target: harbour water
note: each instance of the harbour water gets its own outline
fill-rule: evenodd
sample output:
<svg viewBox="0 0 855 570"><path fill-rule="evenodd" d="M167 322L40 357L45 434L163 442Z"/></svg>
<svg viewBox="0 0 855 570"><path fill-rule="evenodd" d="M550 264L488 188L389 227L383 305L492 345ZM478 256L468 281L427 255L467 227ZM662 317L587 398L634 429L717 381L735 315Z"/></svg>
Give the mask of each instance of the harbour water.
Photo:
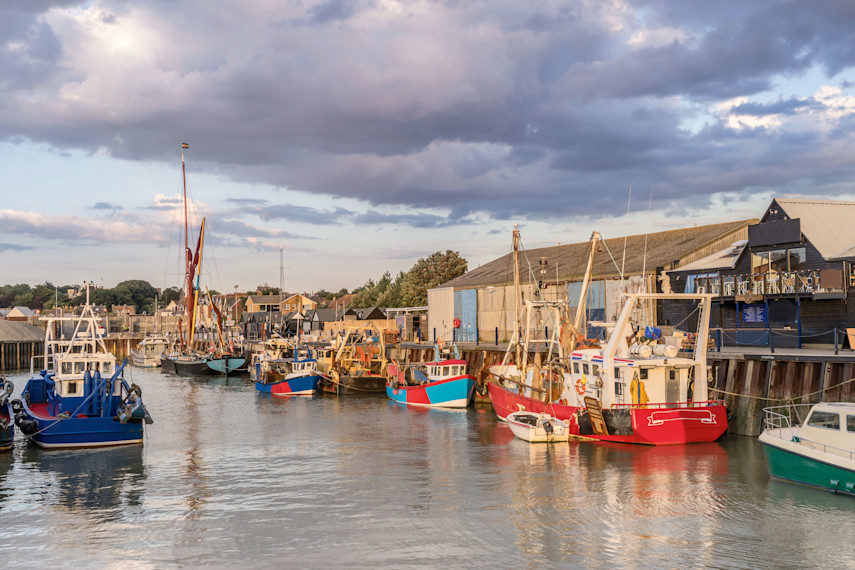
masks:
<svg viewBox="0 0 855 570"><path fill-rule="evenodd" d="M224 566L259 567L465 567L721 567L725 568L852 567L855 562L855 499L769 480L760 444L753 438L729 436L715 443L672 447L649 447L580 442L534 446L515 439L489 408L453 411L406 408L375 396L273 398L256 393L248 378L184 378L133 368L127 378L140 385L155 424L147 428L145 445L104 450L42 451L18 438L13 452L0 456L0 559L4 566L124 567ZM10 374L19 394L27 375Z"/></svg>

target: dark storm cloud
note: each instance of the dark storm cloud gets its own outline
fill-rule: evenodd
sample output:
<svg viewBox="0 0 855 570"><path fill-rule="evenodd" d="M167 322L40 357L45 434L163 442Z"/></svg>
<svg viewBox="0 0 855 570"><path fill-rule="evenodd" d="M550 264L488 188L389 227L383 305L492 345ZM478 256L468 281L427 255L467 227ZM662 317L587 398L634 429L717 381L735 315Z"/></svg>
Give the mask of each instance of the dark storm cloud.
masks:
<svg viewBox="0 0 855 570"><path fill-rule="evenodd" d="M457 223L478 212L492 216L549 219L616 212L629 186L655 191L655 203L704 204L713 193L752 193L759 185L821 194L855 169L839 150L855 142L848 104L784 90L808 74L827 73L827 85L851 89L851 77L840 76L855 67L855 3L840 1L693 2L654 0L620 3L589 1L538 3L506 0L426 3L333 0L283 4L271 13L266 3L248 0L238 8L196 0L170 5L104 1L74 4L79 10L46 12L55 3L0 4L0 139L24 138L60 149L108 150L113 156L134 160L175 160L177 140L189 140L193 167L237 181L361 201L373 207L367 214L337 207L315 208L270 204L247 195L230 199L236 213L322 225L347 220L357 224L402 223L421 228L444 228L446 217L425 212L383 213L385 207L442 209ZM273 239L233 225L230 230L249 239ZM166 199L150 208L166 210L172 207Z"/></svg>

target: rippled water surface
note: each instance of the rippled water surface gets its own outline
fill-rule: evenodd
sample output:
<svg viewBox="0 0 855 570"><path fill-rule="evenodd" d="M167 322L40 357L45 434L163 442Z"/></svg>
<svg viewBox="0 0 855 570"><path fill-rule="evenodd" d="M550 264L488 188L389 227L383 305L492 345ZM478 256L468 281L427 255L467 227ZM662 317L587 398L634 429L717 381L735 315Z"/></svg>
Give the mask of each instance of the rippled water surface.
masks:
<svg viewBox="0 0 855 570"><path fill-rule="evenodd" d="M460 411L409 409L377 397L325 397L278 399L256 393L248 378L181 378L133 368L131 379L144 389L144 399L156 423L148 428L145 445L104 450L42 451L18 438L14 451L0 457L0 562L28 567L150 567L189 566L324 567L612 567L852 567L855 562L855 499L768 480L762 449L754 438L728 437L716 443L664 448L586 443L531 445L515 439L489 408ZM19 393L27 376L11 375Z"/></svg>

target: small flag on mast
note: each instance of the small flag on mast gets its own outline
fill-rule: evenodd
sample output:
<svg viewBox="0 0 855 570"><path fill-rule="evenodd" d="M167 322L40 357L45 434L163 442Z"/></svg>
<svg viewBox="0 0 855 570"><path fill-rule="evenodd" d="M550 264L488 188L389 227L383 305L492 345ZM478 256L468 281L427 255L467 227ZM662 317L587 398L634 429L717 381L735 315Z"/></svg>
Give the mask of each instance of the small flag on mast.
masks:
<svg viewBox="0 0 855 570"><path fill-rule="evenodd" d="M183 149L189 149L189 144L187 143L181 143L182 150Z"/></svg>

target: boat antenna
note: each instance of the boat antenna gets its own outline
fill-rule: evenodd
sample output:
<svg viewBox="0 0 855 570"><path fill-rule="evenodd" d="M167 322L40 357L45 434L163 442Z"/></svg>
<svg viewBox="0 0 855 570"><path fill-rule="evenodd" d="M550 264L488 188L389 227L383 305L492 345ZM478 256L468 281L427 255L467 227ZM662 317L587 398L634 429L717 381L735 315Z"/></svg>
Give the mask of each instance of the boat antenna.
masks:
<svg viewBox="0 0 855 570"><path fill-rule="evenodd" d="M649 232L645 234L645 239L643 261L642 276L644 291L646 294L647 290L646 267L647 244L648 240ZM649 203L648 214L650 214L652 207L652 194L653 192L651 188Z"/></svg>
<svg viewBox="0 0 855 570"><path fill-rule="evenodd" d="M625 232L622 262L620 270L621 278L621 288L626 291L626 285L624 275L625 264L627 245L627 236ZM631 195L631 187L630 185L627 207L627 221L630 213Z"/></svg>
<svg viewBox="0 0 855 570"><path fill-rule="evenodd" d="M519 341L521 332L520 309L519 304L521 299L520 282L519 252L520 236L519 226L515 223L512 236L514 271L514 307L516 320L515 323L514 340L516 344L516 363L520 362L521 358Z"/></svg>

